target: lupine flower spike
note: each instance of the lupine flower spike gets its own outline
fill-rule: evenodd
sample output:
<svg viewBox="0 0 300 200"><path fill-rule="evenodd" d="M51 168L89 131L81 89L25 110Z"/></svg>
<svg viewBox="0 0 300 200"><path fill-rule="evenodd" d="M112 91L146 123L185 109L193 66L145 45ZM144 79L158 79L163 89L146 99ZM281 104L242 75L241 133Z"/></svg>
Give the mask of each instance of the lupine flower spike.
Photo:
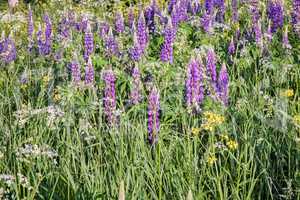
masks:
<svg viewBox="0 0 300 200"><path fill-rule="evenodd" d="M85 84L88 85L92 85L94 81L94 69L91 58L89 56L88 60L85 70Z"/></svg>
<svg viewBox="0 0 300 200"><path fill-rule="evenodd" d="M255 26L254 29L255 35L255 39L257 47L259 47L261 50L263 47L263 40L261 27L261 23L262 22L258 21Z"/></svg>
<svg viewBox="0 0 300 200"><path fill-rule="evenodd" d="M277 29L281 28L283 27L284 19L284 15L283 4L281 0L270 0L268 4L268 9L267 11L268 17L271 21L271 32L274 33L278 30Z"/></svg>
<svg viewBox="0 0 300 200"><path fill-rule="evenodd" d="M292 19L292 24L295 32L298 33L298 34L300 38L300 0L293 0L293 4Z"/></svg>
<svg viewBox="0 0 300 200"><path fill-rule="evenodd" d="M219 98L226 107L228 105L229 91L229 78L227 70L226 65L224 62L219 73L218 82L218 94Z"/></svg>
<svg viewBox="0 0 300 200"><path fill-rule="evenodd" d="M28 20L28 25L27 29L28 33L28 51L31 52L32 50L34 41L33 40L34 24L33 20L32 11L29 5Z"/></svg>
<svg viewBox="0 0 300 200"><path fill-rule="evenodd" d="M141 92L141 85L142 87L141 78L140 72L138 68L139 67L134 67L132 74L133 81L132 84L131 92L130 94L131 102L133 105L137 105L141 100L142 99Z"/></svg>
<svg viewBox="0 0 300 200"><path fill-rule="evenodd" d="M116 13L115 18L115 31L120 34L121 32L122 34L125 30L124 20L122 12L120 12L120 11Z"/></svg>
<svg viewBox="0 0 300 200"><path fill-rule="evenodd" d="M87 28L85 29L84 44L84 58L86 62L87 62L92 53L93 53L94 47L93 33L91 31L91 27L89 21L87 24Z"/></svg>
<svg viewBox="0 0 300 200"><path fill-rule="evenodd" d="M116 103L115 84L116 78L113 71L111 70L109 70L104 72L104 76L103 78L105 82L104 97L104 111L106 119L110 126L114 125L116 122Z"/></svg>
<svg viewBox="0 0 300 200"><path fill-rule="evenodd" d="M170 19L169 19L167 27L165 28L164 35L164 42L161 51L160 57L161 61L166 62L173 63L173 41L175 38L174 28L173 27Z"/></svg>
<svg viewBox="0 0 300 200"><path fill-rule="evenodd" d="M157 90L154 86L151 91L148 98L148 139L150 144L153 145L158 141L158 135L160 127L160 108L159 95Z"/></svg>
<svg viewBox="0 0 300 200"><path fill-rule="evenodd" d="M112 29L110 29L110 30L107 36L106 36L104 41L105 45L105 50L108 57L117 56L119 55L119 47L117 42L112 32Z"/></svg>
<svg viewBox="0 0 300 200"><path fill-rule="evenodd" d="M81 79L81 72L79 63L75 60L71 63L70 68L71 68L72 82L77 85L80 83ZM77 58L76 53L74 57L75 58Z"/></svg>
<svg viewBox="0 0 300 200"><path fill-rule="evenodd" d="M144 14L142 11L139 16L139 18L137 24L137 38L139 42L141 48L144 53L144 51L147 45L148 39L148 33L146 28L146 24Z"/></svg>
<svg viewBox="0 0 300 200"><path fill-rule="evenodd" d="M196 112L200 111L200 106L202 102L204 97L203 78L203 66L201 60L193 58L191 58L189 65L188 63L187 76L185 88L186 92L185 97L186 95L186 103L188 108L192 111L196 111Z"/></svg>
<svg viewBox="0 0 300 200"><path fill-rule="evenodd" d="M232 37L228 48L228 52L231 56L232 55L235 53L235 46L233 38Z"/></svg>
<svg viewBox="0 0 300 200"><path fill-rule="evenodd" d="M133 41L134 39L134 46L129 50L130 58L134 61L138 61L140 60L143 53L137 38L136 32L134 32Z"/></svg>
<svg viewBox="0 0 300 200"><path fill-rule="evenodd" d="M15 44L13 40L12 40L10 36L6 38L3 32L2 35L2 41L0 41L0 57L1 61L7 64L11 63L12 62L17 59L16 58L17 54Z"/></svg>

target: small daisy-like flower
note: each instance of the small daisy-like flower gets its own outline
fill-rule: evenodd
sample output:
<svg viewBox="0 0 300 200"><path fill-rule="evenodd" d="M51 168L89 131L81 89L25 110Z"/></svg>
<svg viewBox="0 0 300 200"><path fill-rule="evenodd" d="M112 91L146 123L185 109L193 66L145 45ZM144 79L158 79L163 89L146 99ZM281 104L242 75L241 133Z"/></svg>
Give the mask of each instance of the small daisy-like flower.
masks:
<svg viewBox="0 0 300 200"><path fill-rule="evenodd" d="M228 140L226 144L227 146L230 150L236 150L238 147L238 143L234 140L229 140L229 142Z"/></svg>
<svg viewBox="0 0 300 200"><path fill-rule="evenodd" d="M216 156L214 155L212 155L207 158L207 163L212 166L217 160Z"/></svg>
<svg viewBox="0 0 300 200"><path fill-rule="evenodd" d="M288 89L286 90L281 92L280 95L282 97L293 97L294 96L294 92L293 89Z"/></svg>

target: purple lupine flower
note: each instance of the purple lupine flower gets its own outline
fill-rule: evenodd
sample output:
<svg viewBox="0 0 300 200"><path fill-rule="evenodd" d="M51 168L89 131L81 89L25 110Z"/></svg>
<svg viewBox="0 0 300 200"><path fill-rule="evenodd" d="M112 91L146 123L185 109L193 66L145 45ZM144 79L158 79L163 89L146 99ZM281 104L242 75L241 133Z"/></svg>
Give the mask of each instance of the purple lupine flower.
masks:
<svg viewBox="0 0 300 200"><path fill-rule="evenodd" d="M268 4L268 9L267 11L268 17L271 21L272 22L271 27L272 34L276 32L278 28L282 28L283 27L284 19L284 12L283 5L281 1L282 0L270 0Z"/></svg>
<svg viewBox="0 0 300 200"><path fill-rule="evenodd" d="M110 30L107 36L106 36L104 40L105 46L105 50L108 57L117 56L119 56L119 47L117 42L112 32L112 29L110 29Z"/></svg>
<svg viewBox="0 0 300 200"><path fill-rule="evenodd" d="M176 4L172 10L171 15L172 27L173 25L174 29L176 29L180 21L179 16L179 14L177 10L178 10L176 5L178 4Z"/></svg>
<svg viewBox="0 0 300 200"><path fill-rule="evenodd" d="M39 23L37 34L37 40L39 53L40 55L44 55L44 39L45 41L44 37L44 34L43 34L41 25Z"/></svg>
<svg viewBox="0 0 300 200"><path fill-rule="evenodd" d="M58 32L60 36L64 39L70 38L68 37L70 36L69 23L68 18L64 15L63 15L59 23L58 28Z"/></svg>
<svg viewBox="0 0 300 200"><path fill-rule="evenodd" d="M131 92L130 94L131 102L133 105L137 105L141 100L142 99L141 90L141 85L142 85L141 81L141 77L140 72L137 66L133 68L132 76L133 80Z"/></svg>
<svg viewBox="0 0 300 200"><path fill-rule="evenodd" d="M79 84L81 80L81 72L79 63L77 61L73 61L70 65L72 78L72 82L76 84Z"/></svg>
<svg viewBox="0 0 300 200"><path fill-rule="evenodd" d="M238 7L238 0L233 0L231 1L232 13L232 20L234 23L238 22L239 18Z"/></svg>
<svg viewBox="0 0 300 200"><path fill-rule="evenodd" d="M259 5L259 1L257 0L250 0L249 3L250 8L249 8L251 16L252 22L252 27L254 27L256 23L257 23L260 18Z"/></svg>
<svg viewBox="0 0 300 200"><path fill-rule="evenodd" d="M292 47L289 42L288 35L288 28L286 25L283 35L283 40L282 38L283 47L286 49L291 49Z"/></svg>
<svg viewBox="0 0 300 200"><path fill-rule="evenodd" d="M175 6L177 2L177 0L170 0L169 4L168 5L168 12L171 13L173 9L174 5Z"/></svg>
<svg viewBox="0 0 300 200"><path fill-rule="evenodd" d="M86 30L85 28L84 44L84 58L86 62L87 62L92 53L93 53L94 47L93 33L91 31L90 23L88 23L87 26Z"/></svg>
<svg viewBox="0 0 300 200"><path fill-rule="evenodd" d="M179 0L177 3L177 9L176 9L178 13L180 23L181 22L182 22L186 21L188 17L187 13L188 9L188 2L185 0Z"/></svg>
<svg viewBox="0 0 300 200"><path fill-rule="evenodd" d="M232 38L228 48L228 51L229 55L233 55L235 52L235 46L233 38Z"/></svg>
<svg viewBox="0 0 300 200"><path fill-rule="evenodd" d="M185 86L186 94L185 93L186 99L186 103L188 108L196 109L196 111L200 111L200 105L202 102L204 98L204 89L202 85L203 81L203 66L201 62L196 59L192 58L189 63L188 65L187 74L187 78Z"/></svg>
<svg viewBox="0 0 300 200"><path fill-rule="evenodd" d="M273 37L272 34L271 27L271 23L268 24L267 33L266 31L265 36L268 42L271 42Z"/></svg>
<svg viewBox="0 0 300 200"><path fill-rule="evenodd" d="M173 63L173 42L175 38L174 29L172 26L171 21L170 19L169 22L164 32L164 42L161 51L160 57L161 61L166 62Z"/></svg>
<svg viewBox="0 0 300 200"><path fill-rule="evenodd" d="M293 0L293 4L292 19L292 23L295 33L296 31L299 35L300 37L300 0Z"/></svg>
<svg viewBox="0 0 300 200"><path fill-rule="evenodd" d="M106 70L108 71L104 72L104 76L103 78L105 82L104 97L104 111L106 119L110 126L115 124L116 122L116 103L115 84L116 78L113 71L111 70Z"/></svg>
<svg viewBox="0 0 300 200"><path fill-rule="evenodd" d="M201 9L201 6L199 0L191 0L190 4L189 2L188 10L191 14L192 12L192 15L195 15L199 13Z"/></svg>
<svg viewBox="0 0 300 200"><path fill-rule="evenodd" d="M214 0L205 0L205 9L207 14L209 15L213 14L214 6Z"/></svg>
<svg viewBox="0 0 300 200"><path fill-rule="evenodd" d="M133 7L132 9L131 5L128 13L128 25L130 30L132 31L134 27L134 25L135 17Z"/></svg>
<svg viewBox="0 0 300 200"><path fill-rule="evenodd" d="M227 70L226 65L224 62L219 73L218 82L218 95L220 99L226 107L228 105L229 91L229 78Z"/></svg>
<svg viewBox="0 0 300 200"><path fill-rule="evenodd" d="M154 19L155 15L155 7L154 7L152 5L148 6L145 10L144 15L146 24L150 33L153 33L155 30L155 23Z"/></svg>
<svg viewBox="0 0 300 200"><path fill-rule="evenodd" d="M261 23L262 22L258 21L255 26L254 29L255 35L255 39L257 47L261 48L262 50L263 46L263 40L261 27Z"/></svg>
<svg viewBox="0 0 300 200"><path fill-rule="evenodd" d="M43 18L45 25L45 36L46 40L51 40L52 34L52 25L49 15L46 13L43 17Z"/></svg>
<svg viewBox="0 0 300 200"><path fill-rule="evenodd" d="M134 42L134 46L129 50L130 58L134 61L138 61L140 60L143 53L143 52L138 41L136 33L134 33L134 39L133 37Z"/></svg>
<svg viewBox="0 0 300 200"><path fill-rule="evenodd" d="M144 52L145 47L146 48L148 40L148 31L147 33L145 18L143 12L141 12L139 16L139 17L137 25L137 38L139 42L141 48Z"/></svg>
<svg viewBox="0 0 300 200"><path fill-rule="evenodd" d="M101 22L99 25L99 36L103 39L108 35L110 28L109 24L106 22Z"/></svg>
<svg viewBox="0 0 300 200"><path fill-rule="evenodd" d="M212 16L207 13L203 13L205 14L201 17L200 21L203 28L206 33L211 34L213 31L213 23L212 25L213 21Z"/></svg>
<svg viewBox="0 0 300 200"><path fill-rule="evenodd" d="M206 61L206 65L207 75L210 79L210 80L213 85L215 84L217 80L216 63L216 56L213 48L210 48L207 53Z"/></svg>
<svg viewBox="0 0 300 200"><path fill-rule="evenodd" d="M148 139L151 145L154 145L158 140L158 135L160 127L160 108L159 95L157 90L154 86L151 91L148 98L148 124Z"/></svg>
<svg viewBox="0 0 300 200"><path fill-rule="evenodd" d="M85 69L85 84L88 85L92 85L94 81L94 69L90 56L88 59L87 65Z"/></svg>
<svg viewBox="0 0 300 200"><path fill-rule="evenodd" d="M0 53L0 57L3 62L7 64L8 64L16 60L17 54L15 44L13 40L9 37L6 37L3 42L1 42L2 44L0 49L1 49Z"/></svg>
<svg viewBox="0 0 300 200"><path fill-rule="evenodd" d="M41 55L48 55L51 53L52 39L52 25L49 17L46 13L43 18L44 20L45 26L45 30L43 33L41 25L39 25L37 34L37 38L39 53Z"/></svg>
<svg viewBox="0 0 300 200"><path fill-rule="evenodd" d="M64 53L62 48L61 48L57 50L54 55L54 60L58 62L61 61L62 57L63 57L63 53Z"/></svg>
<svg viewBox="0 0 300 200"><path fill-rule="evenodd" d="M115 16L115 31L120 34L121 32L122 34L125 30L124 19L122 12L120 12L120 11L116 13Z"/></svg>
<svg viewBox="0 0 300 200"><path fill-rule="evenodd" d="M28 25L27 29L28 33L28 51L31 52L33 47L33 42L34 44L33 40L34 24L33 20L32 11L30 7L29 6L28 19Z"/></svg>
<svg viewBox="0 0 300 200"><path fill-rule="evenodd" d="M217 16L216 20L219 22L223 22L224 21L225 9L225 1L223 0L214 0L214 5L218 10Z"/></svg>

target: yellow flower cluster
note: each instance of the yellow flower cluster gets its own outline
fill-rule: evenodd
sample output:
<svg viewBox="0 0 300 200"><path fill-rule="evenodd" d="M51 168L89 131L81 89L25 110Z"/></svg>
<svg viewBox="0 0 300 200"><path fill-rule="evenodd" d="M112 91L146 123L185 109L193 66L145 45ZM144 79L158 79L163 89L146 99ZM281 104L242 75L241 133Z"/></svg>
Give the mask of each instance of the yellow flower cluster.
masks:
<svg viewBox="0 0 300 200"><path fill-rule="evenodd" d="M199 128L192 128L192 132L191 130L192 134L192 135L196 136L199 135L201 129Z"/></svg>
<svg viewBox="0 0 300 200"><path fill-rule="evenodd" d="M216 156L214 155L212 155L207 158L207 162L209 165L213 165L217 160Z"/></svg>
<svg viewBox="0 0 300 200"><path fill-rule="evenodd" d="M281 92L280 95L282 97L290 97L294 96L294 91L292 89L288 89L286 90Z"/></svg>
<svg viewBox="0 0 300 200"><path fill-rule="evenodd" d="M208 131L212 131L214 130L216 126L221 125L225 120L224 116L222 116L222 115L207 111L208 112L204 112L204 122L201 126L201 128Z"/></svg>
<svg viewBox="0 0 300 200"><path fill-rule="evenodd" d="M300 125L300 114L296 115L293 117L293 123L299 125Z"/></svg>
<svg viewBox="0 0 300 200"><path fill-rule="evenodd" d="M44 84L48 84L50 80L50 76L48 75L44 75L46 76L43 76L42 80Z"/></svg>
<svg viewBox="0 0 300 200"><path fill-rule="evenodd" d="M222 134L221 136L220 134L220 139L225 143L228 148L228 149L232 150L236 150L238 147L238 142L230 138L229 137L227 134Z"/></svg>

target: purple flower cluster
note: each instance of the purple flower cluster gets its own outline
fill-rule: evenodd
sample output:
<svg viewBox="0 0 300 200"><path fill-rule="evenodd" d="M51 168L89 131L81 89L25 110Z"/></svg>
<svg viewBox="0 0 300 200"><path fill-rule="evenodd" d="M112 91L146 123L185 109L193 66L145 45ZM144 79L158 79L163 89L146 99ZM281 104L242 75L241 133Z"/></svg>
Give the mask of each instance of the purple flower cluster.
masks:
<svg viewBox="0 0 300 200"><path fill-rule="evenodd" d="M145 11L144 15L146 24L150 33L153 33L155 30L155 20L154 22L155 12L155 4L154 6L152 5L148 6L145 10Z"/></svg>
<svg viewBox="0 0 300 200"><path fill-rule="evenodd" d="M119 47L117 42L112 32L112 30L111 28L107 36L105 37L104 42L106 54L108 57L117 56L119 56Z"/></svg>
<svg viewBox="0 0 300 200"><path fill-rule="evenodd" d="M286 26L284 31L282 40L283 46L285 49L291 49L292 47L289 42L288 35L288 27Z"/></svg>
<svg viewBox="0 0 300 200"><path fill-rule="evenodd" d="M138 68L139 67L134 67L132 74L133 82L131 91L130 95L131 103L134 105L138 104L141 100L142 99L141 92L141 77L140 72Z"/></svg>
<svg viewBox="0 0 300 200"><path fill-rule="evenodd" d="M37 34L37 38L39 53L41 55L48 55L51 53L52 39L52 24L48 15L46 13L43 18L44 20L45 25L45 29L44 33L41 26L39 26Z"/></svg>
<svg viewBox="0 0 300 200"><path fill-rule="evenodd" d="M115 16L115 31L120 34L121 32L122 34L125 30L124 18L122 13L121 12L117 12Z"/></svg>
<svg viewBox="0 0 300 200"><path fill-rule="evenodd" d="M128 14L128 25L130 30L132 31L134 27L135 19L134 11L132 7L130 7Z"/></svg>
<svg viewBox="0 0 300 200"><path fill-rule="evenodd" d="M192 58L189 64L188 63L187 75L187 79L185 84L186 96L186 103L188 108L192 108L197 110L195 111L199 111L200 107L201 102L202 103L204 96L203 79L203 67L202 62L196 59Z"/></svg>
<svg viewBox="0 0 300 200"><path fill-rule="evenodd" d="M295 31L299 33L300 36L300 0L293 0L293 4L292 19L292 24L294 28Z"/></svg>
<svg viewBox="0 0 300 200"><path fill-rule="evenodd" d="M87 65L85 69L85 84L88 85L92 85L94 81L94 68L90 57L89 56L87 63Z"/></svg>
<svg viewBox="0 0 300 200"><path fill-rule="evenodd" d="M84 58L86 62L87 62L92 53L93 53L94 47L93 33L91 31L90 23L88 23L87 26L86 30L85 28L84 44Z"/></svg>
<svg viewBox="0 0 300 200"><path fill-rule="evenodd" d="M250 12L252 21L252 26L254 27L257 22L258 22L260 18L259 5L259 0L250 0L249 2L250 10L249 8Z"/></svg>
<svg viewBox="0 0 300 200"><path fill-rule="evenodd" d="M171 13L173 9L174 5L175 6L177 2L177 0L170 0L168 6L168 12Z"/></svg>
<svg viewBox="0 0 300 200"><path fill-rule="evenodd" d="M109 70L104 73L104 77L103 78L105 82L104 99L104 111L107 122L111 125L113 125L116 121L116 114L115 116L116 110L116 103L115 84L116 78L113 71L111 70Z"/></svg>
<svg viewBox="0 0 300 200"><path fill-rule="evenodd" d="M58 25L58 33L61 37L63 39L68 39L70 36L70 24L68 20L68 17L65 15L63 15Z"/></svg>
<svg viewBox="0 0 300 200"><path fill-rule="evenodd" d="M161 51L160 57L161 61L166 62L173 63L173 42L175 38L175 32L173 27L169 19L169 22L164 32L164 42Z"/></svg>
<svg viewBox="0 0 300 200"><path fill-rule="evenodd" d="M214 0L205 0L205 6L204 4L206 12L209 16L210 15L213 14L214 6Z"/></svg>
<svg viewBox="0 0 300 200"><path fill-rule="evenodd" d="M11 63L12 62L17 59L16 58L17 54L15 44L11 39L12 38L8 37L0 41L0 57L1 61L7 64Z"/></svg>
<svg viewBox="0 0 300 200"><path fill-rule="evenodd" d="M229 95L228 97L229 89L229 76L227 70L226 65L224 62L219 73L218 82L218 94L219 98L223 103L226 107L228 105L228 101Z"/></svg>
<svg viewBox="0 0 300 200"><path fill-rule="evenodd" d="M255 24L254 29L255 35L255 39L257 47L259 47L261 50L263 47L263 39L262 35L261 22L259 21Z"/></svg>
<svg viewBox="0 0 300 200"><path fill-rule="evenodd" d="M223 22L224 21L225 9L225 1L223 0L214 0L214 8L215 6L218 10L217 16L216 20L219 22Z"/></svg>
<svg viewBox="0 0 300 200"><path fill-rule="evenodd" d="M108 35L110 28L109 24L106 22L101 22L99 25L99 36L103 39Z"/></svg>
<svg viewBox="0 0 300 200"><path fill-rule="evenodd" d="M151 145L153 145L157 142L158 138L158 135L160 127L160 119L159 121L160 115L160 108L159 95L157 90L154 86L151 91L148 98L148 139Z"/></svg>
<svg viewBox="0 0 300 200"><path fill-rule="evenodd" d="M80 83L81 79L81 72L79 63L77 61L73 61L70 65L72 78L73 83L78 84Z"/></svg>
<svg viewBox="0 0 300 200"><path fill-rule="evenodd" d="M233 0L231 1L232 13L232 20L234 23L238 22L239 18L238 7L238 0Z"/></svg>
<svg viewBox="0 0 300 200"><path fill-rule="evenodd" d="M206 13L205 12L201 18L201 25L206 33L210 34L211 32L212 34L213 28L213 18L210 14Z"/></svg>
<svg viewBox="0 0 300 200"><path fill-rule="evenodd" d="M147 33L145 18L143 12L141 12L139 16L138 22L137 25L137 37L140 47L144 53L145 48L146 48L148 41L148 31Z"/></svg>
<svg viewBox="0 0 300 200"><path fill-rule="evenodd" d="M142 50L138 41L136 33L134 33L134 46L130 49L129 50L130 58L134 61L139 61L141 58L143 54L143 48Z"/></svg>
<svg viewBox="0 0 300 200"><path fill-rule="evenodd" d="M235 46L233 38L232 38L229 45L228 50L229 55L233 55L235 52Z"/></svg>
<svg viewBox="0 0 300 200"><path fill-rule="evenodd" d="M33 39L34 25L33 18L33 14L31 9L29 6L28 19L28 25L27 29L28 35L28 51L31 52L33 48L34 43Z"/></svg>
<svg viewBox="0 0 300 200"><path fill-rule="evenodd" d="M216 63L216 56L213 48L210 48L207 53L206 62L206 67L207 75L210 79L210 80L213 85L215 84L217 80Z"/></svg>
<svg viewBox="0 0 300 200"><path fill-rule="evenodd" d="M267 15L268 13L268 18L272 21L271 28L272 33L275 33L277 30L278 29L283 27L284 19L284 12L283 5L281 1L282 0L270 0L268 4Z"/></svg>

